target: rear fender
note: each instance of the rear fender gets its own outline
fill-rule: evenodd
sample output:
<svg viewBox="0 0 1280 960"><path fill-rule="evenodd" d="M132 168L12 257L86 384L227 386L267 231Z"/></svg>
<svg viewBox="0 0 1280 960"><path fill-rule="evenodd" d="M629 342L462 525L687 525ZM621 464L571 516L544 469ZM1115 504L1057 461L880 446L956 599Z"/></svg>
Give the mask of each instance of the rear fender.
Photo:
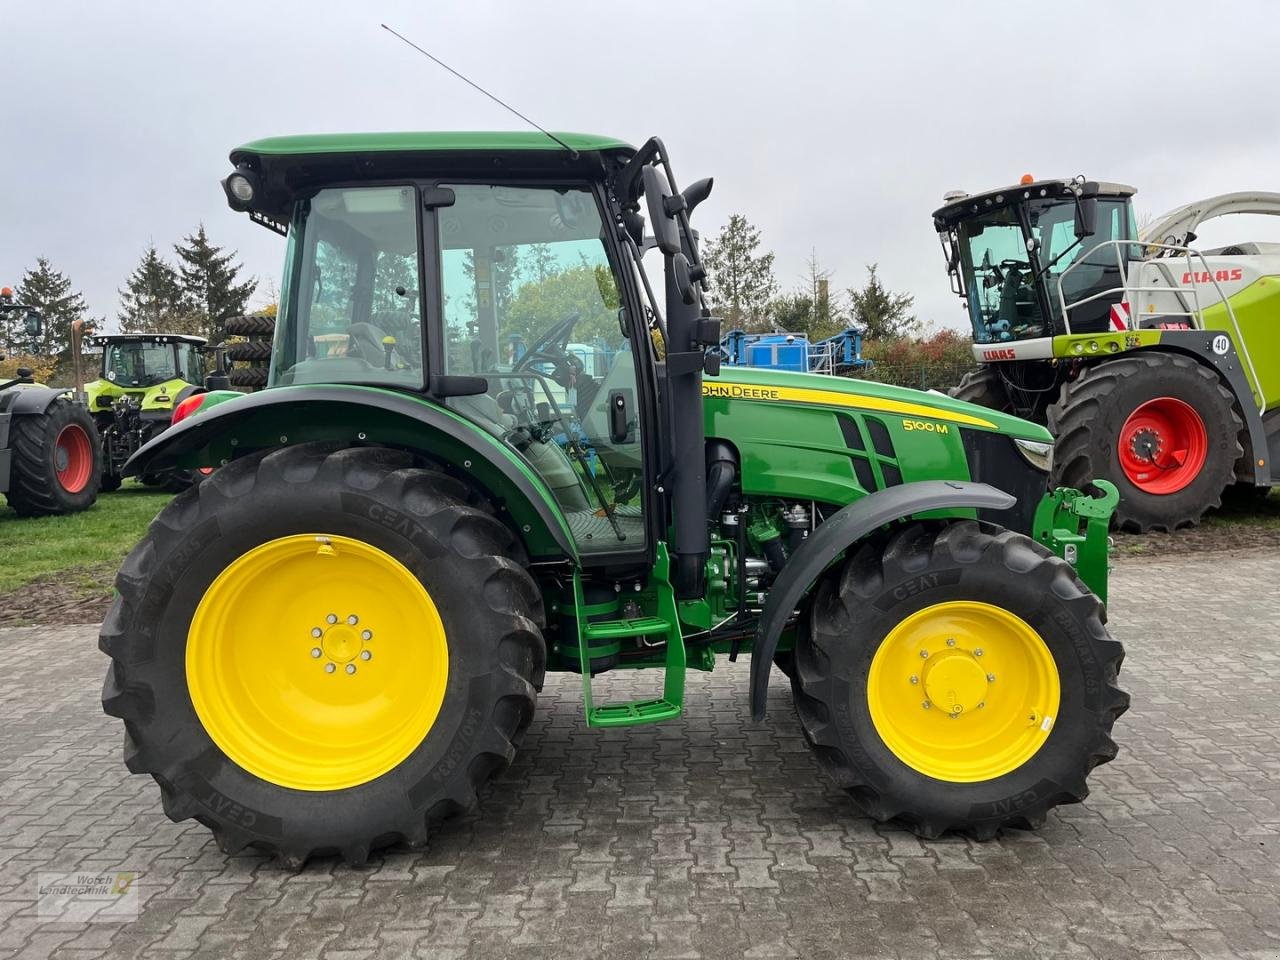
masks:
<svg viewBox="0 0 1280 960"><path fill-rule="evenodd" d="M1016 504L1016 498L987 484L968 482L930 480L909 483L875 492L848 504L820 525L792 554L769 591L753 644L751 667L751 709L753 721L763 720L770 672L781 634L792 614L818 577L837 557L866 536L886 524L930 511L966 508L1005 510Z"/></svg>
<svg viewBox="0 0 1280 960"><path fill-rule="evenodd" d="M274 388L211 405L180 422L140 448L124 466L125 477L166 469L217 466L254 450L317 441L330 441L345 444L381 444L414 451L449 467L481 488L522 538L531 557L545 559L577 556L564 516L544 483L514 452L494 436L437 403L392 391L358 386L312 385Z"/></svg>
<svg viewBox="0 0 1280 960"><path fill-rule="evenodd" d="M15 388L5 393L12 393L12 398L3 412L15 415L39 415L45 413L55 400L71 396L67 388L55 388L40 386L27 386L23 388Z"/></svg>

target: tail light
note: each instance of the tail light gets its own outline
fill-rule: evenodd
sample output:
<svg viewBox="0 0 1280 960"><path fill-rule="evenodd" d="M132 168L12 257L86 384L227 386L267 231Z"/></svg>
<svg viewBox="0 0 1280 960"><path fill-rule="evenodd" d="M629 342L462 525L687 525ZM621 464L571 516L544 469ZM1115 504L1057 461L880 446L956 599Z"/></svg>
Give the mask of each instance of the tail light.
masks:
<svg viewBox="0 0 1280 960"><path fill-rule="evenodd" d="M174 410L172 416L171 425L176 425L184 419L197 412L205 399L206 394L196 394L181 401Z"/></svg>

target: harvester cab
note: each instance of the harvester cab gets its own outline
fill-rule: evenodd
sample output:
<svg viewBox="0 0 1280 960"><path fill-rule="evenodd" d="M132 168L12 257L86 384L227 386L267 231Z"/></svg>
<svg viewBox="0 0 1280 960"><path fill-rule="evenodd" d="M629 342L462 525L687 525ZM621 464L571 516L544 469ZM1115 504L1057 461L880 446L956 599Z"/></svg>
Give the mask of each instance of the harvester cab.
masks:
<svg viewBox="0 0 1280 960"><path fill-rule="evenodd" d="M1129 530L1170 529L1196 522L1232 485L1265 491L1280 477L1280 423L1272 414L1280 398L1280 380L1275 359L1280 302L1280 244L1247 243L1201 252L1189 246L1203 221L1234 213L1280 214L1280 194L1232 193L1180 207L1138 233L1132 207L1133 187L1077 179L1038 181L1026 176L1020 185L975 195L951 194L933 216L955 293L964 300L974 334L973 356L982 366L964 379L952 395L1047 424L1056 435L1054 481L1066 485L1096 476L1116 482L1123 497L1115 521Z"/></svg>
<svg viewBox="0 0 1280 960"><path fill-rule="evenodd" d="M376 844L424 841L435 819L469 806L481 784L511 761L548 672L579 674L587 726L620 727L678 718L686 702L685 674L749 652L750 688L742 719L763 717L774 665L788 674L807 735L853 798L879 819L900 818L928 836L954 828L989 837L1004 825L1033 825L1055 804L1084 797L1086 774L1116 750L1108 732L1127 701L1114 684L1121 650L1102 624L1111 491L1048 490L1049 433L1033 424L941 396L847 378L720 365L721 323L711 314L692 216L712 188L709 179L678 188L665 146L653 138L637 149L610 137L542 133L365 134L274 138L236 148L224 187L230 205L290 238L265 388L249 395L214 390L192 397L186 417L131 457L127 473L218 466L209 479L168 506L123 567L101 646L113 659L103 706L131 731L130 769L157 775L171 817L199 817L231 852L253 844L294 865L323 850L360 862ZM621 702L600 696L600 675L619 669L651 671L648 695Z"/></svg>

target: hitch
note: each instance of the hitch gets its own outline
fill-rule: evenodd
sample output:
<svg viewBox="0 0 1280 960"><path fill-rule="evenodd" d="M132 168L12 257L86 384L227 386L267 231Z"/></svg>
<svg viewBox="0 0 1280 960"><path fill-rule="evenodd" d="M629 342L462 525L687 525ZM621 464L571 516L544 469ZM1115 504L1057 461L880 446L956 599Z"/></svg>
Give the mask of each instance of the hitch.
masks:
<svg viewBox="0 0 1280 960"><path fill-rule="evenodd" d="M1109 567L1109 524L1119 500L1118 489L1110 481L1098 480L1092 485L1101 495L1096 495L1070 488L1058 488L1047 494L1038 505L1033 524L1034 538L1073 566L1084 583L1106 604Z"/></svg>

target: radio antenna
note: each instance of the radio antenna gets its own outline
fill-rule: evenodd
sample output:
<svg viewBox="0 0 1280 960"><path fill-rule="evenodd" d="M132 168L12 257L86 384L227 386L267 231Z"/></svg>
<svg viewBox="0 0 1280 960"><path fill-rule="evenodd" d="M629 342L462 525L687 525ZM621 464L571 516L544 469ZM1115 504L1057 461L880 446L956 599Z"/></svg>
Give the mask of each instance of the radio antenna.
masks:
<svg viewBox="0 0 1280 960"><path fill-rule="evenodd" d="M545 135L568 152L575 161L579 156L578 152L564 141L515 108L488 91L394 29L382 22L382 28L450 73L527 123Z"/></svg>

